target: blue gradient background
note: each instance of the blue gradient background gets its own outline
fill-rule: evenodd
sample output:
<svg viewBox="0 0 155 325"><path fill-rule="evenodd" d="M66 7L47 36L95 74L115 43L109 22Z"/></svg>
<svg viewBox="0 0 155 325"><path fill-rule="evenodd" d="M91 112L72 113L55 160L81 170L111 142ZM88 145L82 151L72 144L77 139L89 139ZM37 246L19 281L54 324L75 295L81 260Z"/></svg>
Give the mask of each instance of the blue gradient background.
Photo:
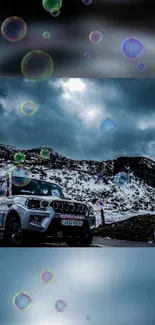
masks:
<svg viewBox="0 0 155 325"><path fill-rule="evenodd" d="M155 273L155 249L117 248L93 249L45 248L6 249L2 248L0 251L0 291L1 295L0 312L0 325L83 325L87 324L100 325L118 325L154 325L155 321L155 287L154 283ZM34 305L28 312L21 312L15 309L12 303L12 300L15 294L21 291L25 291L31 294L34 299ZM49 284L45 284L40 281L40 273L46 269L50 269L55 275L55 279L53 283ZM67 301L68 307L64 313L58 313L54 308L55 301L61 298ZM91 316L91 321L86 319L87 315Z"/></svg>

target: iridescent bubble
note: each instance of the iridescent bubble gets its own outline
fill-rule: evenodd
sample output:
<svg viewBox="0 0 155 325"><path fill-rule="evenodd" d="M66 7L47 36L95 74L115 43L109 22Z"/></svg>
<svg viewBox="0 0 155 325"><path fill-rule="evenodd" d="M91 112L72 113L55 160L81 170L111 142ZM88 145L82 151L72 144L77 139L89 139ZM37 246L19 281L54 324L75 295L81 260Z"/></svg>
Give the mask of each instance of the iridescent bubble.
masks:
<svg viewBox="0 0 155 325"><path fill-rule="evenodd" d="M26 101L22 104L21 109L22 113L27 116L31 116L34 115L37 111L37 107L35 103L29 100L30 101Z"/></svg>
<svg viewBox="0 0 155 325"><path fill-rule="evenodd" d="M116 124L113 120L107 119L105 120L104 120L101 126L101 129L103 129L104 133L108 134L109 133L115 129L116 128Z"/></svg>
<svg viewBox="0 0 155 325"><path fill-rule="evenodd" d="M128 174L124 173L125 172L121 172L119 173L114 176L114 180L116 184L120 186L124 186L128 184L129 182L129 178Z"/></svg>
<svg viewBox="0 0 155 325"><path fill-rule="evenodd" d="M49 13L54 17L58 17L60 14L60 10L54 9Z"/></svg>
<svg viewBox="0 0 155 325"><path fill-rule="evenodd" d="M98 180L103 180L103 175L102 174L98 174Z"/></svg>
<svg viewBox="0 0 155 325"><path fill-rule="evenodd" d="M2 198L6 197L7 193L7 192L4 188L0 186L0 198Z"/></svg>
<svg viewBox="0 0 155 325"><path fill-rule="evenodd" d="M23 312L27 311L31 308L32 308L34 302L32 296L28 293L24 292L20 292L16 294L13 299L13 303L14 307L20 311L24 311Z"/></svg>
<svg viewBox="0 0 155 325"><path fill-rule="evenodd" d="M62 0L43 0L42 3L43 6L45 10L52 12L50 11L54 10L59 10L61 8L62 4Z"/></svg>
<svg viewBox="0 0 155 325"><path fill-rule="evenodd" d="M144 71L146 69L146 65L142 62L139 62L137 65L137 69L141 71Z"/></svg>
<svg viewBox="0 0 155 325"><path fill-rule="evenodd" d="M41 82L50 78L52 75L54 67L53 61L49 54L41 50L34 50L32 51L27 53L23 58L21 62L21 70L24 77L31 80L31 81L40 82Z"/></svg>
<svg viewBox="0 0 155 325"><path fill-rule="evenodd" d="M83 4L88 5L90 5L92 2L92 0L82 0Z"/></svg>
<svg viewBox="0 0 155 325"><path fill-rule="evenodd" d="M91 320L91 316L87 316L86 318L87 320Z"/></svg>
<svg viewBox="0 0 155 325"><path fill-rule="evenodd" d="M127 57L130 59L135 59L141 55L145 50L145 47L143 43L135 37L128 37L130 38L126 38L123 42L121 48L122 53Z"/></svg>
<svg viewBox="0 0 155 325"><path fill-rule="evenodd" d="M51 283L54 279L54 275L50 270L46 270L42 272L40 276L41 281L45 283L46 284L47 284Z"/></svg>
<svg viewBox="0 0 155 325"><path fill-rule="evenodd" d="M23 163L25 160L25 154L21 152L18 152L14 154L14 161L17 163Z"/></svg>
<svg viewBox="0 0 155 325"><path fill-rule="evenodd" d="M55 309L59 312L63 312L67 309L67 305L66 301L65 301L61 299L60 299L56 301L55 305Z"/></svg>
<svg viewBox="0 0 155 325"><path fill-rule="evenodd" d="M84 55L85 58L88 59L91 57L91 53L89 52L85 52Z"/></svg>
<svg viewBox="0 0 155 325"><path fill-rule="evenodd" d="M64 78L63 76L63 80L65 83L69 82L69 80L70 78L66 76Z"/></svg>
<svg viewBox="0 0 155 325"><path fill-rule="evenodd" d="M102 200L97 200L96 203L96 207L97 205L98 209L102 209L104 206L104 204Z"/></svg>
<svg viewBox="0 0 155 325"><path fill-rule="evenodd" d="M17 165L12 168L9 173L9 177L12 184L19 187L23 187L27 185L31 181L32 175L30 169L22 165Z"/></svg>
<svg viewBox="0 0 155 325"><path fill-rule="evenodd" d="M20 18L15 16L13 16L8 18L2 23L1 28L1 32L4 37L9 41L14 42L21 41L25 36L27 32L27 28L26 24L23 19Z"/></svg>
<svg viewBox="0 0 155 325"><path fill-rule="evenodd" d="M89 36L89 40L94 44L99 44L102 40L102 34L98 31L94 31L92 32L91 32Z"/></svg>
<svg viewBox="0 0 155 325"><path fill-rule="evenodd" d="M40 153L40 157L43 159L49 159L50 157L50 151L47 149L42 149Z"/></svg>
<svg viewBox="0 0 155 325"><path fill-rule="evenodd" d="M46 30L43 34L43 38L48 39L51 37L51 33L47 31Z"/></svg>

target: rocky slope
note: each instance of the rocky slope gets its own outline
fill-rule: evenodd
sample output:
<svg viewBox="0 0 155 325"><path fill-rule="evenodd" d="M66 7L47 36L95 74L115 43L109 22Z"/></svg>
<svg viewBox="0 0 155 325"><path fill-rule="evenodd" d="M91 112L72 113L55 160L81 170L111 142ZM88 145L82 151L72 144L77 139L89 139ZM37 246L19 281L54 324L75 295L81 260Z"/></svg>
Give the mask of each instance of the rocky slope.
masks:
<svg viewBox="0 0 155 325"><path fill-rule="evenodd" d="M50 160L44 160L39 156L41 148L26 150L20 150L14 147L8 146L1 144L0 147L0 176L5 177L14 163L14 154L20 151L24 153L26 157L24 165L28 166L31 170L34 177L53 181L62 187L65 195L70 198L83 199L95 203L97 199L102 199L104 203L106 222L110 222L117 221L129 218L136 213L141 214L154 213L155 209L155 163L149 159L141 157L121 157L115 160L99 162L95 161L77 161L69 159L50 149ZM119 172L125 172L129 174L130 178L130 183L124 186L120 186L115 183L114 176ZM98 181L98 174L103 174L103 181ZM99 218L100 215L95 205L96 210L96 214Z"/></svg>

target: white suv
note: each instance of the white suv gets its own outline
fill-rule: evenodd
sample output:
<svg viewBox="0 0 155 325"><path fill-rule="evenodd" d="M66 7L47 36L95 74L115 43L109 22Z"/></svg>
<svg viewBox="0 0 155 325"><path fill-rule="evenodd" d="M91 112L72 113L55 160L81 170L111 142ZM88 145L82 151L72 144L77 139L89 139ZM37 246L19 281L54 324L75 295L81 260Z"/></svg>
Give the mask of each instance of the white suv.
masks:
<svg viewBox="0 0 155 325"><path fill-rule="evenodd" d="M91 245L92 241L92 233L96 225L96 221L92 207L88 204L73 200L65 199L61 188L56 184L44 181L33 179L24 187L14 186L9 179L4 181L1 185L6 191L7 195L0 198L0 229L3 239L4 246L37 246L44 242L67 242L67 246L80 246L87 247ZM23 180L19 180L18 184L21 184Z"/></svg>

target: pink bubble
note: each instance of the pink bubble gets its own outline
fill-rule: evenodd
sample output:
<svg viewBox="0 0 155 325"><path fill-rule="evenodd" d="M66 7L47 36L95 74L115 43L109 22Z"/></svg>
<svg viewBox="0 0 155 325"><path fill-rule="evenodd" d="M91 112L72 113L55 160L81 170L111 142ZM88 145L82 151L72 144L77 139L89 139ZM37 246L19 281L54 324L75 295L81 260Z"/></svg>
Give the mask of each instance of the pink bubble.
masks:
<svg viewBox="0 0 155 325"><path fill-rule="evenodd" d="M89 36L89 40L94 44L99 44L102 40L102 34L98 31L94 31L92 32L91 32Z"/></svg>

